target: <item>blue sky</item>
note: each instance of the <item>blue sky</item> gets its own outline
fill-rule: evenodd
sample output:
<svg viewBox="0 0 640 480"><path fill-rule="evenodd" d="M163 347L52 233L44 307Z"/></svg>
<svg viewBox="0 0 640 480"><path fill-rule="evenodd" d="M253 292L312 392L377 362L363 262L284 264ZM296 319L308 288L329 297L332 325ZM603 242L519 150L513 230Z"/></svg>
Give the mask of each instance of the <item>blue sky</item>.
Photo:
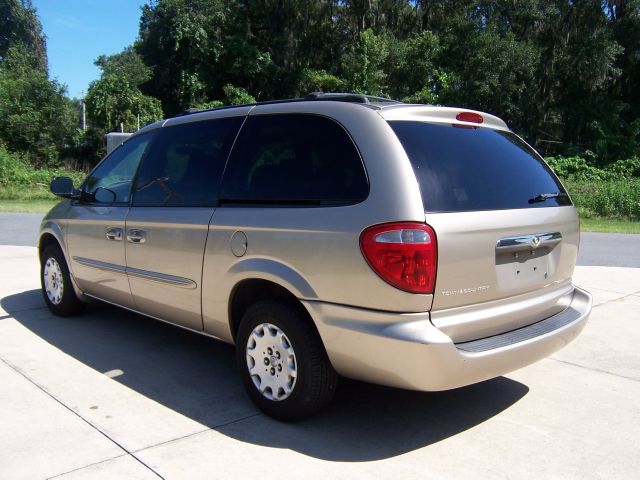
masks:
<svg viewBox="0 0 640 480"><path fill-rule="evenodd" d="M144 0L31 0L36 8L46 36L50 76L67 85L69 97L81 97L87 90L89 83L99 77L101 71L92 63L99 55L116 53L135 41L138 33L140 14L140 6L148 2Z"/></svg>

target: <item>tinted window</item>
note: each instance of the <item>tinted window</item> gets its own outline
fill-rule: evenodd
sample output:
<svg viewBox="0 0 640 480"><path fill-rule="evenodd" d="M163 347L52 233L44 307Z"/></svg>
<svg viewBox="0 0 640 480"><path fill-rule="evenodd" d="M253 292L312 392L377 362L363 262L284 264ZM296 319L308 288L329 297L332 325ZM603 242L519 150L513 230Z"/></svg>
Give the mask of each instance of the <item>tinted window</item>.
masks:
<svg viewBox="0 0 640 480"><path fill-rule="evenodd" d="M406 121L391 121L390 124L400 140L412 164L419 183L425 209L432 212L487 210L558 206L571 204L567 196L563 196L529 204L529 200L543 193L564 193L564 190L544 162L523 142L514 133L481 128L459 128L449 125L436 125L422 122Z"/></svg>
<svg viewBox="0 0 640 480"><path fill-rule="evenodd" d="M105 158L89 176L83 185L83 200L98 203L129 203L132 183L141 158L151 137L150 132L133 138L114 150L109 156Z"/></svg>
<svg viewBox="0 0 640 480"><path fill-rule="evenodd" d="M294 205L348 204L364 199L368 193L368 184L362 161L351 139L340 125L325 117L298 114L294 115L269 115L250 117L241 132L227 167L220 197L226 202L259 203Z"/></svg>
<svg viewBox="0 0 640 480"><path fill-rule="evenodd" d="M209 207L215 205L222 172L233 141L242 122L243 117L237 117L188 123L160 129L139 171L133 203L134 206L170 206Z"/></svg>

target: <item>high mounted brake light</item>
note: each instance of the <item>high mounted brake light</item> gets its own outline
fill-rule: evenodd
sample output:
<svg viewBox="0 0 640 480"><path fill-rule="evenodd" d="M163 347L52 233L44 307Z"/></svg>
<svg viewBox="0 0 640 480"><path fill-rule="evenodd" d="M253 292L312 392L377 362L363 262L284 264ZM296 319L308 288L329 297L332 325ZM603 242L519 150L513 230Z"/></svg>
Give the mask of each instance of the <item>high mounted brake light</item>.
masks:
<svg viewBox="0 0 640 480"><path fill-rule="evenodd" d="M435 233L431 227L423 223L395 223L372 226L363 231L360 238L360 245L364 256L371 268L385 281L395 287L411 293L429 294L433 292L437 266L437 246Z"/></svg>
<svg viewBox="0 0 640 480"><path fill-rule="evenodd" d="M458 121L461 121L473 123L482 124L484 120L482 116L480 114L473 112L461 112L455 116Z"/></svg>

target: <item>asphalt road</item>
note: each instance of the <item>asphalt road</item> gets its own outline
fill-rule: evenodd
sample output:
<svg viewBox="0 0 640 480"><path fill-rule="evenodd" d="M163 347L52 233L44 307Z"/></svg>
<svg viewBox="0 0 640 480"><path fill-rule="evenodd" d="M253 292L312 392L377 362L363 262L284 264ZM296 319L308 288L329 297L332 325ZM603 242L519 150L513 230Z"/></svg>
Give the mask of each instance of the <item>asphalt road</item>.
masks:
<svg viewBox="0 0 640 480"><path fill-rule="evenodd" d="M36 246L39 228L43 215L39 214L10 213L0 212L0 245L29 246Z"/></svg>
<svg viewBox="0 0 640 480"><path fill-rule="evenodd" d="M611 266L640 268L640 234L615 234L587 232L582 234L580 250L577 264L581 266ZM37 242L37 235L42 215L36 214L4 213L0 211L0 245L29 246L35 246Z"/></svg>

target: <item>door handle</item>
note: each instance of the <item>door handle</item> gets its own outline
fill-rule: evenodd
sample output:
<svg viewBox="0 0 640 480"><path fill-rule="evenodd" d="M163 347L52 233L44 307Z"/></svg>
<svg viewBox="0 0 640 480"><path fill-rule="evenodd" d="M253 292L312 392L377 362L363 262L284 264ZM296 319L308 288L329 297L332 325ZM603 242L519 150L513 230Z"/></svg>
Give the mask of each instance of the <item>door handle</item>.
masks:
<svg viewBox="0 0 640 480"><path fill-rule="evenodd" d="M138 229L129 229L127 232L127 238L128 242L141 244L146 242L146 232L142 230Z"/></svg>
<svg viewBox="0 0 640 480"><path fill-rule="evenodd" d="M121 228L111 228L106 231L105 235L107 239L117 241L121 241L123 237L123 229Z"/></svg>

